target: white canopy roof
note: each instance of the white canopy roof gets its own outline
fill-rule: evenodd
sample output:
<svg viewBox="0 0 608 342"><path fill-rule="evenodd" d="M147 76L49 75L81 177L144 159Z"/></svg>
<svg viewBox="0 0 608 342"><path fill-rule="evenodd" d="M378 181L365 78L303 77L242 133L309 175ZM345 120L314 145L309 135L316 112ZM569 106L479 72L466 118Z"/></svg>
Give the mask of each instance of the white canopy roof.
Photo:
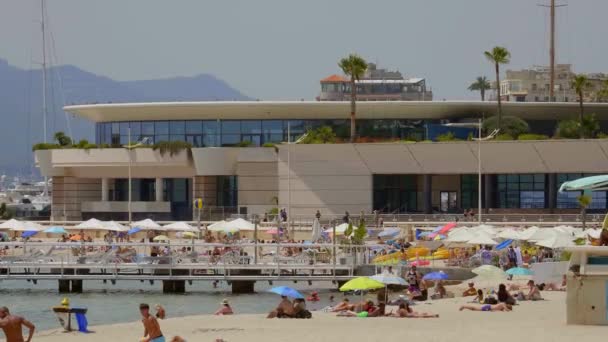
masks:
<svg viewBox="0 0 608 342"><path fill-rule="evenodd" d="M484 232L478 232L474 238L470 240L467 241L468 244L477 245L495 245L498 243L492 239L490 235Z"/></svg>
<svg viewBox="0 0 608 342"><path fill-rule="evenodd" d="M585 234L590 237L594 239L599 239L601 234L602 229L589 229L585 231Z"/></svg>
<svg viewBox="0 0 608 342"><path fill-rule="evenodd" d="M575 246L575 244L573 241L574 237L566 234L560 233L554 233L553 236L543 240L536 243L539 246L551 248L563 248Z"/></svg>
<svg viewBox="0 0 608 342"><path fill-rule="evenodd" d="M84 230L101 230L106 229L103 222L94 218L89 219L89 220L82 222L79 224L73 227L73 229Z"/></svg>
<svg viewBox="0 0 608 342"><path fill-rule="evenodd" d="M349 224L347 223L343 223L341 224L336 226L335 231L337 236L338 235L343 235L348 228ZM326 232L330 234L333 234L333 227L329 227L331 228L326 229ZM357 229L357 227L353 225L352 227L353 231L356 229Z"/></svg>
<svg viewBox="0 0 608 342"><path fill-rule="evenodd" d="M124 232L128 231L128 228L125 226L117 222L113 221L105 221L107 222L102 222L102 224L105 230L120 232Z"/></svg>
<svg viewBox="0 0 608 342"><path fill-rule="evenodd" d="M190 225L185 222L173 222L175 223L168 224L162 227L164 229L162 230L173 231L180 231L184 232L185 231L196 232L199 230L198 229Z"/></svg>
<svg viewBox="0 0 608 342"><path fill-rule="evenodd" d="M239 218L231 221L219 221L209 226L208 225L208 229L212 231L227 231L234 232L244 230L255 230L255 225L249 221Z"/></svg>
<svg viewBox="0 0 608 342"><path fill-rule="evenodd" d="M162 228L159 224L152 220L150 218L135 222L130 225L133 227L137 227L143 229L158 230L156 229L162 230Z"/></svg>
<svg viewBox="0 0 608 342"><path fill-rule="evenodd" d="M224 226L226 222L225 220L221 220L221 221L214 222L214 223L207 226L207 229L211 231L222 231L224 230Z"/></svg>
<svg viewBox="0 0 608 342"><path fill-rule="evenodd" d="M520 233L520 240L528 241L536 232L540 230L540 228L536 226L532 226Z"/></svg>
<svg viewBox="0 0 608 342"><path fill-rule="evenodd" d="M0 225L0 229L8 229L12 231L40 231L45 230L43 226L37 223L28 221L20 221L13 219L10 220Z"/></svg>
<svg viewBox="0 0 608 342"><path fill-rule="evenodd" d="M466 242L476 237L476 236L477 235L470 231L465 229L466 230L460 230L456 232L449 234L448 238L444 241L449 242Z"/></svg>
<svg viewBox="0 0 608 342"><path fill-rule="evenodd" d="M0 230L11 230L15 228L23 227L24 223L21 221L15 219L11 219L1 224L0 225Z"/></svg>
<svg viewBox="0 0 608 342"><path fill-rule="evenodd" d="M506 229L505 229L499 233L497 235L498 238L509 240L509 239L518 240L521 238L521 234L517 231L513 229L508 228Z"/></svg>

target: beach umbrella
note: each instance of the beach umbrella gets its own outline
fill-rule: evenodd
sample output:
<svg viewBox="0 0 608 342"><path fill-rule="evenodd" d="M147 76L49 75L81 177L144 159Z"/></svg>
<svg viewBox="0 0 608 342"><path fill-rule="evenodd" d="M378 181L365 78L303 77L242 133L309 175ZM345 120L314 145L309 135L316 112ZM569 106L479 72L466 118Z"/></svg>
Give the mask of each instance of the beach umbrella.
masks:
<svg viewBox="0 0 608 342"><path fill-rule="evenodd" d="M68 233L63 227L53 226L55 227L50 227L42 231L45 233L54 234L66 234Z"/></svg>
<svg viewBox="0 0 608 342"><path fill-rule="evenodd" d="M8 230L12 230L15 228L19 228L24 226L23 222L15 219L11 219L1 224L0 225L0 230L4 229Z"/></svg>
<svg viewBox="0 0 608 342"><path fill-rule="evenodd" d="M45 230L43 226L37 223L29 221L24 221L26 222L22 222L22 225L18 225L13 228L9 229L12 231L40 231Z"/></svg>
<svg viewBox="0 0 608 342"><path fill-rule="evenodd" d="M506 274L514 276L526 276L533 275L533 271L530 270L530 269L519 267L515 267L506 271Z"/></svg>
<svg viewBox="0 0 608 342"><path fill-rule="evenodd" d="M279 234L279 232L278 228L274 227L269 229L268 229L264 231L266 233L271 235L275 235Z"/></svg>
<svg viewBox="0 0 608 342"><path fill-rule="evenodd" d="M446 280L449 278L447 274L442 271L438 271L440 272L432 272L425 275L422 279L425 280Z"/></svg>
<svg viewBox="0 0 608 342"><path fill-rule="evenodd" d="M497 245L496 244L495 250L498 251L506 248L514 242L514 240L510 239L508 240L506 240Z"/></svg>
<svg viewBox="0 0 608 342"><path fill-rule="evenodd" d="M322 229L319 221L316 217L315 220L313 222L312 228L312 232L311 241L318 241L321 237L322 233Z"/></svg>
<svg viewBox="0 0 608 342"><path fill-rule="evenodd" d="M491 238L487 233L483 232L478 232L474 238L470 240L467 241L467 244L476 245L497 245L498 243Z"/></svg>
<svg viewBox="0 0 608 342"><path fill-rule="evenodd" d="M449 231L457 226L458 225L454 222L451 222L441 227L437 233L438 234L446 235ZM434 237L433 235L432 237Z"/></svg>
<svg viewBox="0 0 608 342"><path fill-rule="evenodd" d="M473 233L468 230L460 230L460 231L452 233L447 237L446 242L466 242L476 237Z"/></svg>
<svg viewBox="0 0 608 342"><path fill-rule="evenodd" d="M35 230L33 231L24 231L21 235L22 238L28 238L33 236L39 233L39 231L35 231Z"/></svg>
<svg viewBox="0 0 608 342"><path fill-rule="evenodd" d="M159 224L152 220L148 218L146 219L135 222L131 224L131 227L138 227L145 230L162 230L162 228Z"/></svg>
<svg viewBox="0 0 608 342"><path fill-rule="evenodd" d="M490 225L483 224L481 225L475 226L470 229L475 233L484 233L492 237L497 235L497 233L495 227Z"/></svg>
<svg viewBox="0 0 608 342"><path fill-rule="evenodd" d="M405 286L409 283L404 279L400 277L393 275L385 273L381 273L383 274L378 274L371 277L369 278L376 281L377 281L386 285L401 285Z"/></svg>
<svg viewBox="0 0 608 342"><path fill-rule="evenodd" d="M155 237L154 236L153 241L169 241L169 238L167 236L163 235L159 235Z"/></svg>
<svg viewBox="0 0 608 342"><path fill-rule="evenodd" d="M285 286L278 286L280 287L275 287L267 291L277 294L281 296L289 297L299 299L303 299L304 297L303 295L296 290L292 288Z"/></svg>
<svg viewBox="0 0 608 342"><path fill-rule="evenodd" d="M141 231L142 229L138 227L134 227L127 231L128 236L129 235L132 235L137 233Z"/></svg>
<svg viewBox="0 0 608 342"><path fill-rule="evenodd" d="M546 239L536 242L536 245L553 249L571 247L577 245L573 241L574 237L567 235L563 234L555 233L555 235Z"/></svg>
<svg viewBox="0 0 608 342"><path fill-rule="evenodd" d="M540 230L540 228L535 226L532 226L520 233L520 240L528 241L536 232Z"/></svg>
<svg viewBox="0 0 608 342"><path fill-rule="evenodd" d="M252 231L255 229L255 225L252 223L246 220L241 218L234 219L236 220L226 222L226 226L231 230L238 231L245 230Z"/></svg>
<svg viewBox="0 0 608 342"><path fill-rule="evenodd" d="M396 228L385 228L378 234L378 238L379 237L393 238L400 234L401 230L402 229Z"/></svg>
<svg viewBox="0 0 608 342"><path fill-rule="evenodd" d="M586 190L597 191L601 191L608 190L608 175L601 175L597 176L593 176L581 178L563 183L560 187L559 192L569 191L579 191Z"/></svg>
<svg viewBox="0 0 608 342"><path fill-rule="evenodd" d="M505 229L499 233L497 235L498 238L505 239L518 240L520 237L520 233L516 231L513 229L508 228L506 229Z"/></svg>
<svg viewBox="0 0 608 342"><path fill-rule="evenodd" d="M336 231L336 235L344 235L345 232L348 228L349 224L347 223L343 223L341 224L336 226L335 231ZM329 234L332 234L333 232L333 228L329 228L325 231ZM352 228L354 232L357 228L357 227L353 225Z"/></svg>
<svg viewBox="0 0 608 342"><path fill-rule="evenodd" d="M207 229L211 231L222 231L224 230L224 226L226 222L227 221L222 220L220 221L218 221L212 224L207 226Z"/></svg>
<svg viewBox="0 0 608 342"><path fill-rule="evenodd" d="M163 225L163 230L170 231L194 232L198 232L198 229L192 226L185 222L173 222L175 223L168 224L164 226Z"/></svg>
<svg viewBox="0 0 608 342"><path fill-rule="evenodd" d="M77 225L73 227L73 229L84 230L101 230L105 229L104 224L103 222L94 218L91 218L90 220L84 221Z"/></svg>
<svg viewBox="0 0 608 342"><path fill-rule="evenodd" d="M196 233L188 231L184 232L180 232L177 234L181 234L182 239L183 238L187 238L194 239L198 237Z"/></svg>
<svg viewBox="0 0 608 342"><path fill-rule="evenodd" d="M482 265L472 270L472 272L483 278L490 279L503 279L507 277L506 273L504 271L497 267L492 265Z"/></svg>
<svg viewBox="0 0 608 342"><path fill-rule="evenodd" d="M102 226L103 226L105 230L111 231L122 232L127 232L129 229L121 224L117 222L113 221L108 221L106 222L102 222Z"/></svg>
<svg viewBox="0 0 608 342"><path fill-rule="evenodd" d="M342 286L338 289L343 292L348 291L362 290L366 290L377 289L385 287L383 283L368 277L359 277L351 280L347 282Z"/></svg>
<svg viewBox="0 0 608 342"><path fill-rule="evenodd" d="M80 241L84 239L82 238L86 239L86 237L84 236L82 236L78 234L76 234L69 238L70 241Z"/></svg>

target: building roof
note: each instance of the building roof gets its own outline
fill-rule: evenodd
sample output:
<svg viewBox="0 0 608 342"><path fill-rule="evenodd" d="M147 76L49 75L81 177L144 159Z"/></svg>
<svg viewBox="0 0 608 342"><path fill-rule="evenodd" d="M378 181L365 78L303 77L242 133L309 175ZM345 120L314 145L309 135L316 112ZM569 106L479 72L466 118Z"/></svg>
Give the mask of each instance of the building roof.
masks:
<svg viewBox="0 0 608 342"><path fill-rule="evenodd" d="M320 81L322 83L327 83L344 82L348 82L349 80L342 76L335 74L334 74L325 78Z"/></svg>
<svg viewBox="0 0 608 342"><path fill-rule="evenodd" d="M423 78L409 78L407 79L363 79L355 81L356 83L361 84L415 84L419 83L425 79Z"/></svg>
<svg viewBox="0 0 608 342"><path fill-rule="evenodd" d="M168 120L257 119L345 119L350 117L350 101L248 101L210 102L165 102L143 103L121 103L65 106L65 111L96 122L123 121ZM483 114L487 117L496 114L496 102L464 101L362 101L357 103L357 118L364 119L453 119L478 117ZM528 120L545 120L576 119L578 111L578 104L574 102L503 102L503 115L512 115ZM586 103L586 113L595 113L599 119L608 120L608 103Z"/></svg>

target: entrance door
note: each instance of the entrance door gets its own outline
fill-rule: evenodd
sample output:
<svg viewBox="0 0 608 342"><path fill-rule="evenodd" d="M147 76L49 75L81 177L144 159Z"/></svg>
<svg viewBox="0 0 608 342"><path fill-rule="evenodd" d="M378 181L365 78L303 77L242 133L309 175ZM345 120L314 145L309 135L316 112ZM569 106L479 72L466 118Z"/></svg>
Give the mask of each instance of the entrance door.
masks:
<svg viewBox="0 0 608 342"><path fill-rule="evenodd" d="M444 191L440 192L440 211L443 212L449 212L457 208L457 192L447 191Z"/></svg>

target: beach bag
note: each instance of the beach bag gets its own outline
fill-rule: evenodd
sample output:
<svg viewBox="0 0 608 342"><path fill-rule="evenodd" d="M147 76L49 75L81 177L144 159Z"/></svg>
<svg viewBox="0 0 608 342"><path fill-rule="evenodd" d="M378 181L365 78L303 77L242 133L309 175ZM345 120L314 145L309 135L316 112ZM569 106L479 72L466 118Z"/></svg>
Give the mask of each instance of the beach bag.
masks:
<svg viewBox="0 0 608 342"><path fill-rule="evenodd" d="M498 300L496 298L492 297L488 297L484 300L484 304L487 304L494 305L498 304Z"/></svg>

